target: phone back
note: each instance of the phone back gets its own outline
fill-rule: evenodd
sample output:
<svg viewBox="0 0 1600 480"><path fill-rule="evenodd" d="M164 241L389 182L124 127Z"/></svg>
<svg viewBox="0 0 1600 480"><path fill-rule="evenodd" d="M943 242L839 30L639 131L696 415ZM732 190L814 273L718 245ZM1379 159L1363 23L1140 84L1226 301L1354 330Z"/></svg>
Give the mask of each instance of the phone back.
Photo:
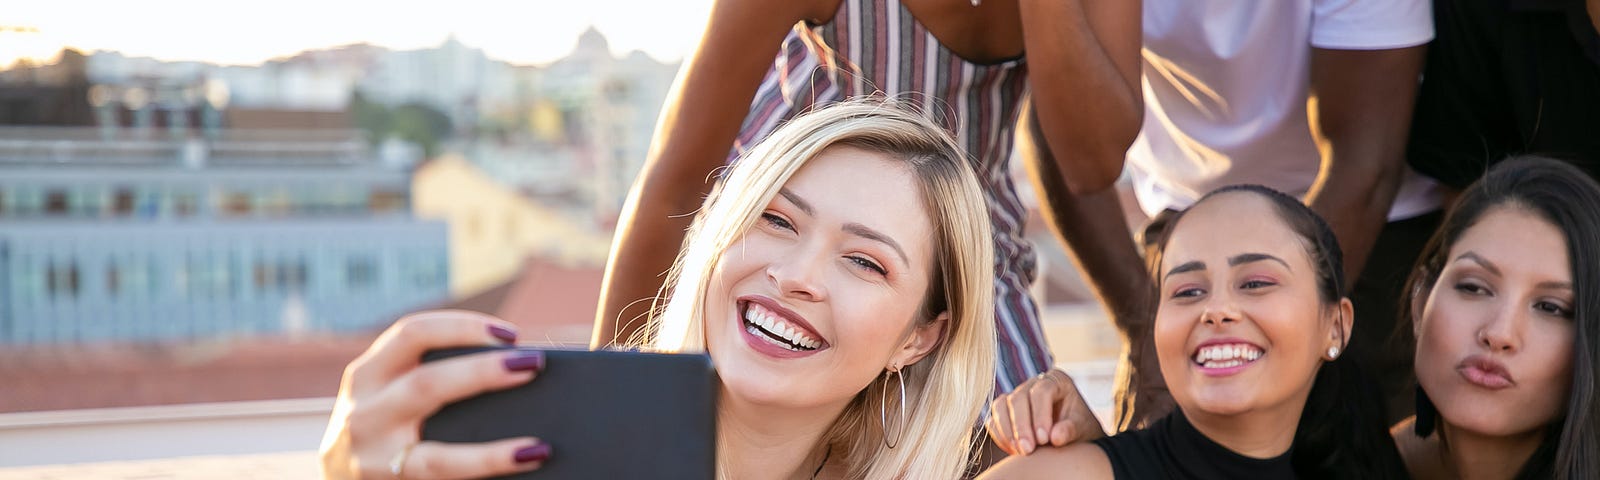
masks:
<svg viewBox="0 0 1600 480"><path fill-rule="evenodd" d="M715 477L715 402L718 383L709 358L704 355L540 349L546 352L546 366L532 382L508 390L489 393L448 405L424 422L422 439L449 442L480 442L520 436L535 436L552 445L552 455L538 471L501 478L526 479L709 479ZM491 349L484 348L439 350L424 355L424 362Z"/></svg>

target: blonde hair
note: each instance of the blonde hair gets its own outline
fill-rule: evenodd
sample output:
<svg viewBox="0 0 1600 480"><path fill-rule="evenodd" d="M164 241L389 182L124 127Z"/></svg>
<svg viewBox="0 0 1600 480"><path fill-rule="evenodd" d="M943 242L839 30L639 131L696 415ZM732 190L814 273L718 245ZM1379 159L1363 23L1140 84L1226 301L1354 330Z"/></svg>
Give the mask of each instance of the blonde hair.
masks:
<svg viewBox="0 0 1600 480"><path fill-rule="evenodd" d="M830 146L845 145L887 155L904 161L920 186L920 196L933 224L936 251L934 270L918 321L930 322L947 310L951 317L938 346L923 359L900 370L906 383L906 424L890 428L902 433L895 449L886 448L879 410L887 396L890 422L898 422L898 385L890 380L888 396L882 376L853 398L824 435L824 446L844 458L851 479L958 479L968 467L980 411L991 395L995 357L993 251L990 221L980 185L961 147L939 125L894 101L876 97L833 104L792 119L747 153L717 184L689 229L682 251L668 277L665 308L651 320L657 350L680 352L705 352L704 310L712 272L721 255L750 228L777 193L806 162Z"/></svg>

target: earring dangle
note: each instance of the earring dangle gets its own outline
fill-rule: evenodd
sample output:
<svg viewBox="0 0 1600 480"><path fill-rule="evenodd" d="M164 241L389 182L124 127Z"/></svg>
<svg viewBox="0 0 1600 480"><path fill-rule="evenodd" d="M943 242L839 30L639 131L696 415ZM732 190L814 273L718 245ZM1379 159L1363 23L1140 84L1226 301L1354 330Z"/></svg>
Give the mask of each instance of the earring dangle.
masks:
<svg viewBox="0 0 1600 480"><path fill-rule="evenodd" d="M883 391L880 397L880 420L882 424L885 447L892 449L898 445L903 435L906 422L906 397L903 373L896 369L886 371L884 376ZM899 404L900 402L898 429L897 433L890 436L886 410L889 375L895 376L899 385Z"/></svg>

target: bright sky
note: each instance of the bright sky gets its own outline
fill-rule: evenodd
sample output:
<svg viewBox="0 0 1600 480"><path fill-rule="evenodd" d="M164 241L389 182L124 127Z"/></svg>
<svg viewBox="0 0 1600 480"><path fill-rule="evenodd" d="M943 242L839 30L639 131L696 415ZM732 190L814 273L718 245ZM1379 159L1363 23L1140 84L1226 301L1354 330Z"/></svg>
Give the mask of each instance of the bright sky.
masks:
<svg viewBox="0 0 1600 480"><path fill-rule="evenodd" d="M362 42L398 49L413 49L436 46L453 32L463 44L484 49L488 56L518 64L541 64L560 58L572 49L579 34L591 24L607 37L615 54L639 49L659 60L673 61L687 54L698 40L713 0L440 0L425 2L390 0L264 0L245 2L178 0L104 1L64 0L9 1L0 20L0 69L20 58L51 59L65 45L87 52L112 49L131 56L147 56L165 60L195 60L226 64L253 64L305 50Z"/></svg>

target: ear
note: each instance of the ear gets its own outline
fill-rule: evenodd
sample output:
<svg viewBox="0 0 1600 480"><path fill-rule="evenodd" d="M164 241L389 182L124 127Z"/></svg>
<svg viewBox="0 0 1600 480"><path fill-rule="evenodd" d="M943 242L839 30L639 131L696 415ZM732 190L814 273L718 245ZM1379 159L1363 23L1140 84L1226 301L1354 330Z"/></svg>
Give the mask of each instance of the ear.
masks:
<svg viewBox="0 0 1600 480"><path fill-rule="evenodd" d="M903 368L911 365L919 361L935 350L942 342L951 317L948 311L941 313L931 321L913 327L905 341L892 357L891 362L895 365L899 365Z"/></svg>
<svg viewBox="0 0 1600 480"><path fill-rule="evenodd" d="M1353 304L1348 298L1341 298L1336 310L1334 321L1329 330L1327 343L1324 347L1324 353L1330 347L1338 347L1341 356L1348 350L1350 335L1353 330L1354 319Z"/></svg>

